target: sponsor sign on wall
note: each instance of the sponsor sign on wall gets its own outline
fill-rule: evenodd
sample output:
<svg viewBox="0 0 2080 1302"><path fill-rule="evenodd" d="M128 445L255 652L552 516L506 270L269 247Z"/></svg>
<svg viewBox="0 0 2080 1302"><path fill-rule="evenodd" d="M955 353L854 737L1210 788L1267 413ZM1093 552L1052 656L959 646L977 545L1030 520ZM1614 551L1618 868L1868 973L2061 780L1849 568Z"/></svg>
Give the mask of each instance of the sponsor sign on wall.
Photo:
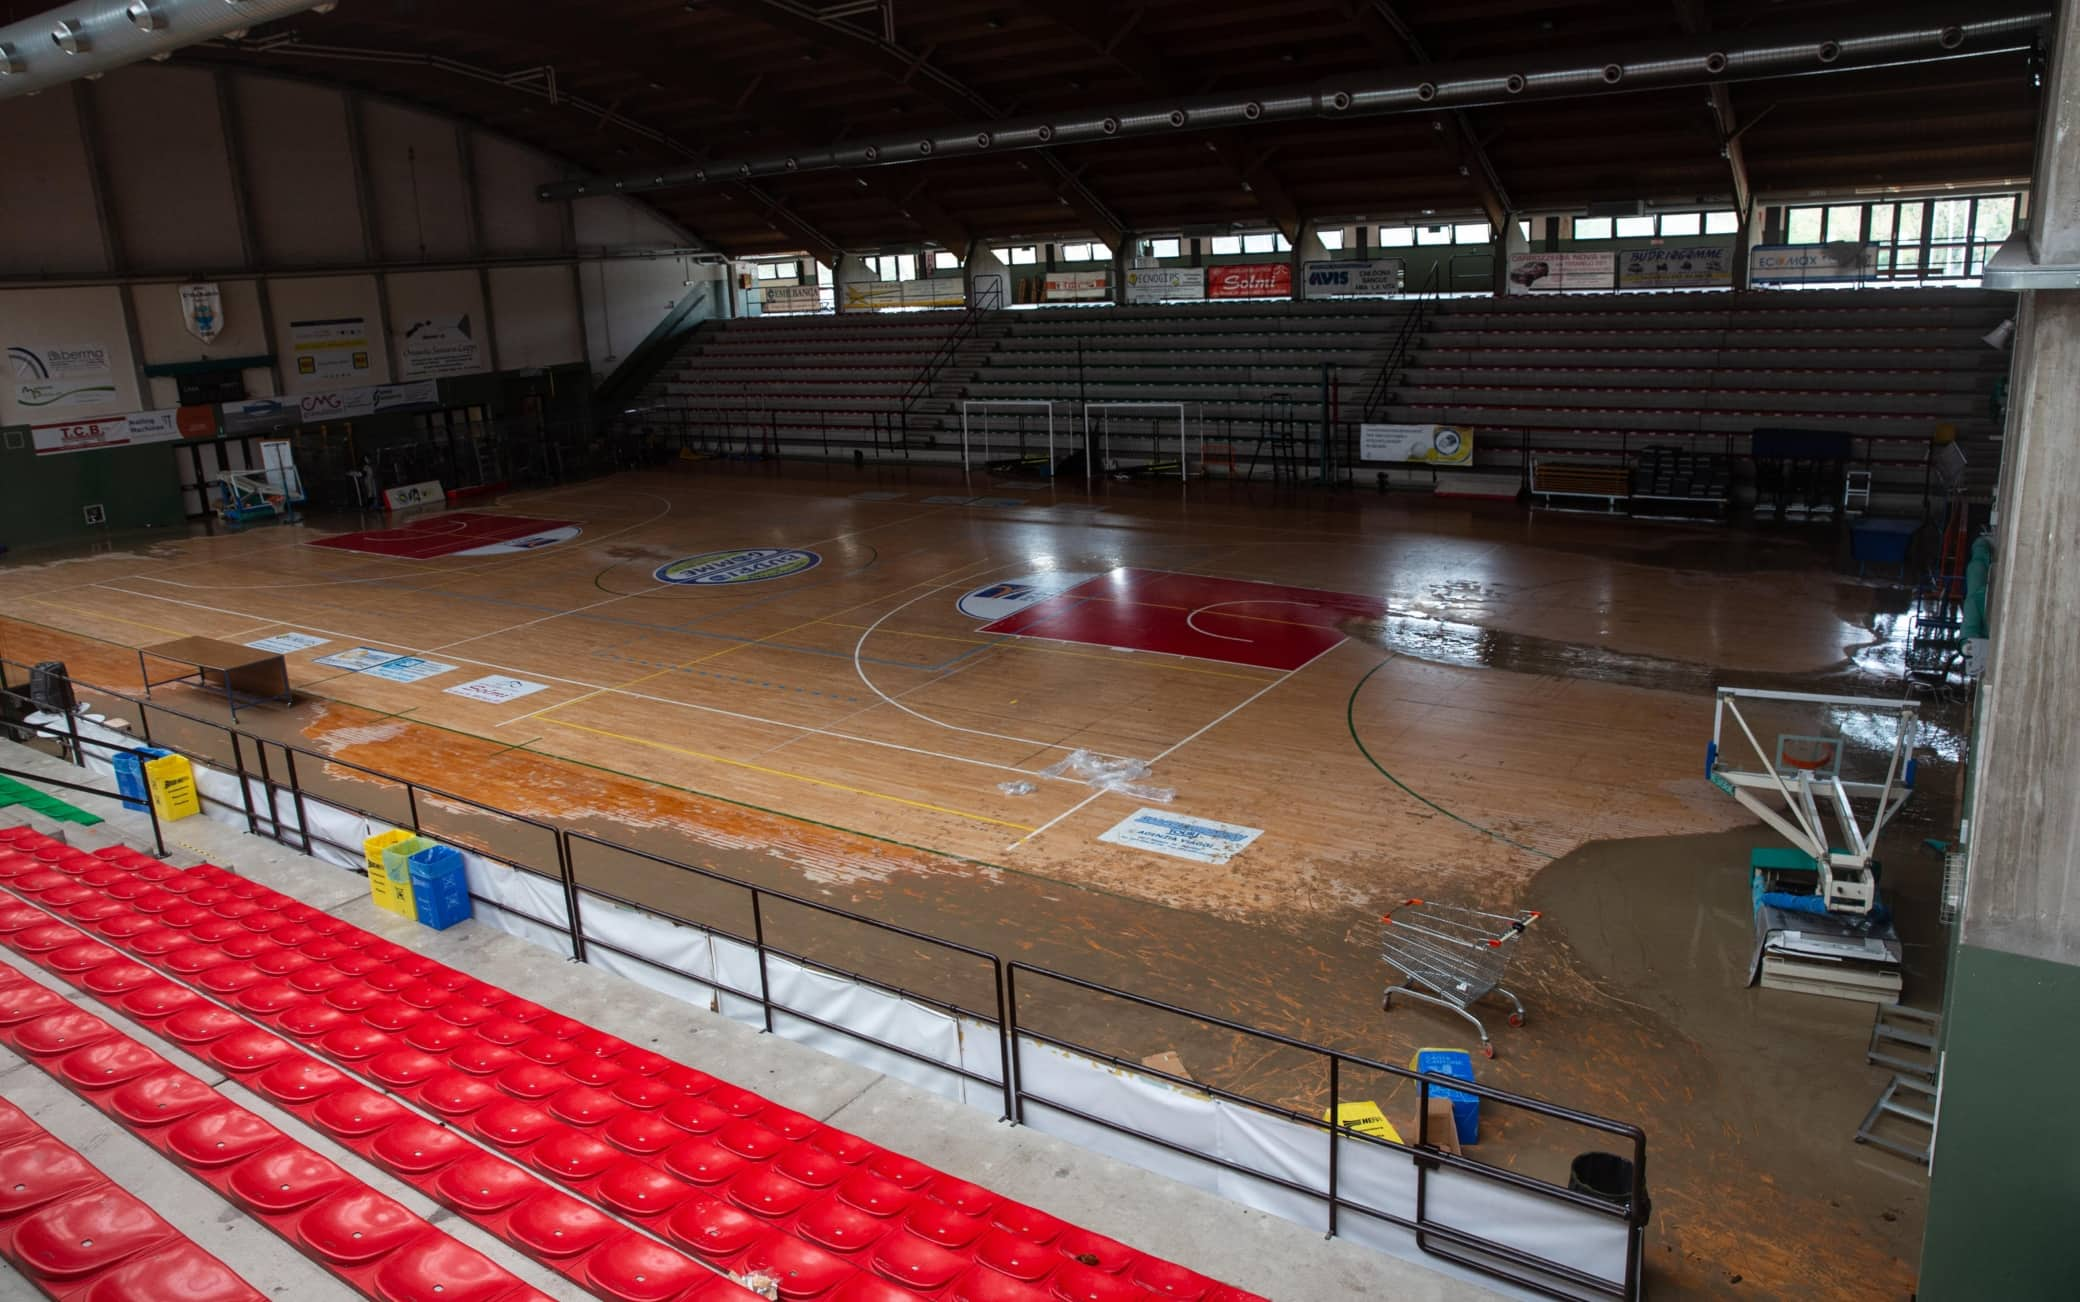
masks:
<svg viewBox="0 0 2080 1302"><path fill-rule="evenodd" d="M36 454L70 453L151 443L178 441L181 437L175 410L166 410L82 421L45 424L32 427L32 441Z"/></svg>
<svg viewBox="0 0 2080 1302"><path fill-rule="evenodd" d="M400 377L408 381L480 372L486 369L483 346L467 313L456 316L439 316L418 320L406 327L400 339Z"/></svg>
<svg viewBox="0 0 2080 1302"><path fill-rule="evenodd" d="M1368 462L1412 462L1435 465L1464 465L1471 461L1473 441L1471 428L1429 424L1367 424L1360 425L1360 460Z"/></svg>
<svg viewBox="0 0 2080 1302"><path fill-rule="evenodd" d="M386 510L399 510L441 503L445 499L441 481L433 480L390 488L383 493Z"/></svg>
<svg viewBox="0 0 2080 1302"><path fill-rule="evenodd" d="M800 549L745 548L706 553L677 560L658 568L654 573L656 580L668 584L690 586L733 585L760 582L789 577L817 567L821 559L818 553Z"/></svg>
<svg viewBox="0 0 2080 1302"><path fill-rule="evenodd" d="M1045 298L1049 301L1071 301L1104 300L1110 297L1110 271L1049 272L1045 277Z"/></svg>
<svg viewBox="0 0 2080 1302"><path fill-rule="evenodd" d="M1359 296L1383 296L1401 293L1404 282L1404 262L1399 259L1383 259L1370 262L1321 261L1305 263L1305 296L1310 299Z"/></svg>
<svg viewBox="0 0 2080 1302"><path fill-rule="evenodd" d="M1129 269L1125 274L1125 300L1130 303L1145 303L1169 301L1197 301L1206 298L1206 269L1202 267L1152 267Z"/></svg>
<svg viewBox="0 0 2080 1302"><path fill-rule="evenodd" d="M369 334L364 317L289 322L289 328L296 373L300 376L325 380L360 380L368 378L371 370Z"/></svg>
<svg viewBox="0 0 2080 1302"><path fill-rule="evenodd" d="M843 286L844 306L848 309L902 307L957 307L965 304L965 286L960 277L903 281L854 281Z"/></svg>
<svg viewBox="0 0 2080 1302"><path fill-rule="evenodd" d="M359 418L385 411L408 407L439 405L439 390L437 381L426 380L408 384L371 386L306 394L295 400L300 421L307 423Z"/></svg>
<svg viewBox="0 0 2080 1302"><path fill-rule="evenodd" d="M16 404L27 411L107 404L117 394L109 351L100 344L37 345L18 344L7 347Z"/></svg>
<svg viewBox="0 0 2080 1302"><path fill-rule="evenodd" d="M1290 297L1292 293L1292 269L1290 263L1262 263L1258 264L1236 264L1206 268L1206 298L1213 299L1272 298Z"/></svg>
<svg viewBox="0 0 2080 1302"><path fill-rule="evenodd" d="M181 285L178 292L184 327L189 334L206 345L215 342L224 327L220 286L214 283Z"/></svg>
<svg viewBox="0 0 2080 1302"><path fill-rule="evenodd" d="M1627 289L1678 288L1728 286L1732 281L1734 251L1730 245L1676 245L1626 249L1619 253L1618 286Z"/></svg>
<svg viewBox="0 0 2080 1302"><path fill-rule="evenodd" d="M815 284L766 287L763 292L763 312L768 313L811 312L820 310L822 288Z"/></svg>
<svg viewBox="0 0 2080 1302"><path fill-rule="evenodd" d="M1615 287L1616 253L1608 251L1513 252L1509 255L1508 280L1509 292L1513 294L1589 289L1611 289Z"/></svg>
<svg viewBox="0 0 2080 1302"><path fill-rule="evenodd" d="M226 434L266 432L296 423L298 419L298 407L295 399L259 398L237 403L228 403L223 406L223 427Z"/></svg>
<svg viewBox="0 0 2080 1302"><path fill-rule="evenodd" d="M1860 279L1873 275L1877 269L1879 245L1845 241L1825 244L1756 246L1751 252L1750 280L1755 285Z"/></svg>

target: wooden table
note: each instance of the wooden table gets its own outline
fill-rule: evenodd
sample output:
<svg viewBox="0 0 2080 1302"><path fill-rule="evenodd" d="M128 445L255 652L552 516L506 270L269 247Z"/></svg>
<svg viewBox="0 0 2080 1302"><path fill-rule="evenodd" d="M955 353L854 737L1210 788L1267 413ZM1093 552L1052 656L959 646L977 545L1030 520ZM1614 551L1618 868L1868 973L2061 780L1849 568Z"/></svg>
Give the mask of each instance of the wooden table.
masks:
<svg viewBox="0 0 2080 1302"><path fill-rule="evenodd" d="M294 699L283 655L201 637L191 637L139 650L140 673L148 699L153 687L194 679L205 687L222 689L234 723L240 702L293 704ZM154 680L147 663L150 658L184 666L184 673Z"/></svg>

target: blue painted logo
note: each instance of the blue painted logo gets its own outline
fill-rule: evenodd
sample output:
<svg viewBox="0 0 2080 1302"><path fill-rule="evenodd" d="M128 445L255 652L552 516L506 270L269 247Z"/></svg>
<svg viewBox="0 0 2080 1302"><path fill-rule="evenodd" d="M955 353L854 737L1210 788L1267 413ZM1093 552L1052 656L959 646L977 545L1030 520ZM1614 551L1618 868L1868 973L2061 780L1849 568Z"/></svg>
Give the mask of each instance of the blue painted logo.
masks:
<svg viewBox="0 0 2080 1302"><path fill-rule="evenodd" d="M677 585L730 585L760 582L790 577L819 566L821 559L818 553L798 549L748 548L712 552L679 559L658 568L653 575L660 582Z"/></svg>

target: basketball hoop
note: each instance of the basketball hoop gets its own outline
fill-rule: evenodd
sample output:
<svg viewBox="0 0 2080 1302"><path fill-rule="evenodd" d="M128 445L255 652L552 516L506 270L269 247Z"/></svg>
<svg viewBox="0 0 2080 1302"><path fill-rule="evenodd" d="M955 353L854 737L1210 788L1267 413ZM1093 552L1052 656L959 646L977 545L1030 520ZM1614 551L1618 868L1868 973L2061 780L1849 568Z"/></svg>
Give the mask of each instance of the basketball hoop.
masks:
<svg viewBox="0 0 2080 1302"><path fill-rule="evenodd" d="M1778 738L1776 759L1779 771L1791 771L1811 773L1820 777L1830 777L1838 773L1843 741L1838 737L1785 735Z"/></svg>

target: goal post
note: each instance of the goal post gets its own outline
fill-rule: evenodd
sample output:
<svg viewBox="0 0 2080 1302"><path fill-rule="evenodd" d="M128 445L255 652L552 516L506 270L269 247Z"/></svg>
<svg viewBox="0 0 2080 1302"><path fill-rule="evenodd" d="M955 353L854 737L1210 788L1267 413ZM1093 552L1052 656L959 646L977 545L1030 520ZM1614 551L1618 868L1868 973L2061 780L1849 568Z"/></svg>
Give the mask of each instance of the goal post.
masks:
<svg viewBox="0 0 2080 1302"><path fill-rule="evenodd" d="M975 440L975 427L979 415L981 452L980 457L985 466L990 462L990 450L993 445L990 435L989 413L993 410L1014 411L1043 411L1046 417L1048 476L1052 477L1055 460L1055 400L984 399L962 399L962 465L964 474L971 470L971 445ZM1023 431L1021 427L1020 451L1023 455Z"/></svg>
<svg viewBox="0 0 2080 1302"><path fill-rule="evenodd" d="M1083 412L1085 445L1090 447L1093 430L1093 413L1097 414L1098 460L1109 474L1113 469L1111 450L1113 418L1116 412L1123 418L1147 420L1151 462L1144 469L1166 469L1161 452L1165 441L1161 413L1174 413L1177 430L1177 476L1181 482L1189 479L1192 468L1192 432L1187 403L1174 401L1106 401L1086 404ZM1204 438L1203 423L1198 435L1199 454L1203 470ZM1087 463L1087 487L1092 469Z"/></svg>

